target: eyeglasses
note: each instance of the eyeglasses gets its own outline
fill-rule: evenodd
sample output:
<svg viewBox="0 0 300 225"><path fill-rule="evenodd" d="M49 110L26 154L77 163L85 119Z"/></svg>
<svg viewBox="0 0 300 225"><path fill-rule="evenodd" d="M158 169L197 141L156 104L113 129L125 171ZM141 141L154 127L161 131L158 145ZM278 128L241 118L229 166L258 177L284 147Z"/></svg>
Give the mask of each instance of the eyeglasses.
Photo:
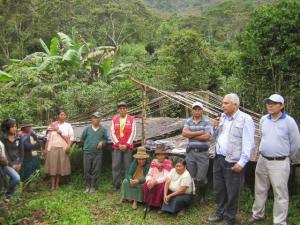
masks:
<svg viewBox="0 0 300 225"><path fill-rule="evenodd" d="M265 103L268 105L273 105L271 106L276 105L281 104L281 103L269 101Z"/></svg>

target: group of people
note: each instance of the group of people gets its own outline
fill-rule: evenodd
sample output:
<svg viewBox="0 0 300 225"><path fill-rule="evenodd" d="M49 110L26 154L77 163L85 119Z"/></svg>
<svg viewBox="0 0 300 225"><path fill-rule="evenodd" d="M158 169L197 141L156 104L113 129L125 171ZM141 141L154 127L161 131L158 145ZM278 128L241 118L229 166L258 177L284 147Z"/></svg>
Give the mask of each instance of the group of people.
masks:
<svg viewBox="0 0 300 225"><path fill-rule="evenodd" d="M20 132L17 132L17 127L15 119L7 119L2 122L1 127L3 134L0 138L0 174L1 184L4 184L6 180L6 175L10 176L10 181L7 186L7 190L5 194L7 202L14 192L16 187L21 180L25 180L29 178L40 166L39 161L36 157L33 156L32 152L40 148L41 144L37 136L32 129L32 124L28 123L21 126Z"/></svg>
<svg viewBox="0 0 300 225"><path fill-rule="evenodd" d="M236 217L239 206L239 198L244 179L245 167L249 160L255 145L255 126L251 117L247 114L239 110L240 100L236 94L231 93L224 96L222 103L223 112L220 117L215 118L211 123L203 113L203 105L199 102L194 103L192 109L192 117L187 120L183 129L182 136L189 138L186 158L187 164L187 168L193 178L200 193L200 204L205 203L205 188L207 181L206 175L209 163L208 149L210 145L209 141L213 138L216 142L215 154L213 162L213 187L215 194L216 203L215 214L208 217L209 223L216 223L221 222L221 225L231 225L236 223ZM288 188L288 181L290 173L290 157L300 150L300 138L299 129L294 119L285 113L285 107L284 98L278 94L274 94L264 100L268 114L262 117L259 124L259 129L261 138L259 146L259 156L256 167L255 174L255 200L252 209L252 215L247 222L254 223L265 219L265 205L270 187L272 186L274 194L273 217L273 223L277 225L287 225L289 197Z"/></svg>
<svg viewBox="0 0 300 225"><path fill-rule="evenodd" d="M136 134L136 125L134 117L128 114L126 102L120 102L117 106L118 114L113 117L109 136L107 129L101 125L101 113L95 112L92 116L91 124L85 127L81 137L83 145L83 158L85 185L84 193L95 193L96 184L100 173L104 148L111 140L113 144L112 160L113 191L121 191L121 199L118 204L130 201L134 210L138 207L138 202L145 204L146 212L152 208L157 208L159 213L165 212L183 214L185 210L194 204L196 190L199 194L201 207L206 204L207 173L209 166L210 156L208 152L212 138L216 141L216 146L213 164L213 186L216 202L215 214L208 218L209 223L219 223L223 225L230 225L235 224L239 205L239 198L244 179L245 167L250 159L255 143L255 125L250 115L239 110L240 100L236 94L231 93L224 96L222 103L223 113L218 117L212 120L204 115L204 107L202 103L196 101L192 106L192 117L187 119L181 134L188 139L185 159L179 158L173 165L163 145L158 145L154 153L155 157L151 162L149 155L144 147L139 147L133 156L133 144ZM287 114L284 109L285 105L283 96L274 94L264 100L268 114L262 117L260 121L260 129L261 138L259 148L259 153L255 174L255 198L249 223L253 223L265 219L265 205L270 186L272 186L274 194L273 219L274 224L287 225L289 197L287 185L290 171L290 158L300 147L300 134L295 120ZM3 133L0 144L0 168L11 178L6 193L7 199L11 196L20 180L28 178L39 166L32 155L33 150L39 148L40 144L30 124L22 125L21 132L17 132L16 121L11 118L3 121L1 126ZM56 121L50 124L47 130L47 141L45 147L45 173L51 176L51 190L59 188L61 176L65 176L71 174L71 168L68 154L71 146L75 139L71 124L66 122L66 113L60 110ZM125 172L125 179L122 180L122 168Z"/></svg>

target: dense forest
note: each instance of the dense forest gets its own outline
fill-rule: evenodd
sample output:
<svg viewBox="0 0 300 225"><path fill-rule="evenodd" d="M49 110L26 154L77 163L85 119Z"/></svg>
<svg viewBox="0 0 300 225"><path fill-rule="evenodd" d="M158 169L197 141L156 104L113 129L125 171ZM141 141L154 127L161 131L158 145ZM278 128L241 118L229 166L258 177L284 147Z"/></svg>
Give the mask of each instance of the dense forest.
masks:
<svg viewBox="0 0 300 225"><path fill-rule="evenodd" d="M25 120L35 121L36 124L44 124L50 120L58 107L64 107L69 113L71 121L89 114L95 109L104 113L110 110L116 96L133 88L133 84L126 79L129 75L164 90L181 91L209 90L221 95L230 92L238 92L243 105L260 113L264 112L263 99L274 92L281 93L286 99L288 112L300 121L299 105L300 101L300 3L296 0L163 0L67 0L63 1L29 0L0 0L0 83L1 87L0 98L0 119L15 117L19 123ZM133 91L132 95L138 95L138 91Z"/></svg>

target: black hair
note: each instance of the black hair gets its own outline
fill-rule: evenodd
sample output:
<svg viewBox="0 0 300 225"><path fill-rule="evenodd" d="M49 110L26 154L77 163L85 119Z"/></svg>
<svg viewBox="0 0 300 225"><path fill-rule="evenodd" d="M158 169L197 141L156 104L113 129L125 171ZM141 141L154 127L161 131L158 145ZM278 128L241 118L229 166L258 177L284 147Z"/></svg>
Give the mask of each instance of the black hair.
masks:
<svg viewBox="0 0 300 225"><path fill-rule="evenodd" d="M175 162L175 166L178 162L179 163L183 165L186 166L186 160L182 158L178 158Z"/></svg>
<svg viewBox="0 0 300 225"><path fill-rule="evenodd" d="M57 110L57 116L59 116L62 112L66 113L67 112L63 109L61 108Z"/></svg>
<svg viewBox="0 0 300 225"><path fill-rule="evenodd" d="M15 125L16 125L16 120L11 118L7 118L9 119L5 119L2 123L1 125L1 129L4 133L8 133L9 129Z"/></svg>

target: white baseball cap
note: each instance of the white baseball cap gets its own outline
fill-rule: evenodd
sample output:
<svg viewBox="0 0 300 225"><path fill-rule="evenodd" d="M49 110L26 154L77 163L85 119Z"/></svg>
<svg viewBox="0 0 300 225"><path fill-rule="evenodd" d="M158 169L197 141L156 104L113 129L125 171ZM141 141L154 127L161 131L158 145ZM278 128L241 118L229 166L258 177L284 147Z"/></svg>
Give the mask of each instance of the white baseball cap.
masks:
<svg viewBox="0 0 300 225"><path fill-rule="evenodd" d="M284 99L281 95L277 94L273 94L268 98L264 99L265 102L270 101L278 103L284 104Z"/></svg>
<svg viewBox="0 0 300 225"><path fill-rule="evenodd" d="M203 109L203 104L200 102L194 102L192 106L192 108L197 107L201 107L199 108Z"/></svg>

